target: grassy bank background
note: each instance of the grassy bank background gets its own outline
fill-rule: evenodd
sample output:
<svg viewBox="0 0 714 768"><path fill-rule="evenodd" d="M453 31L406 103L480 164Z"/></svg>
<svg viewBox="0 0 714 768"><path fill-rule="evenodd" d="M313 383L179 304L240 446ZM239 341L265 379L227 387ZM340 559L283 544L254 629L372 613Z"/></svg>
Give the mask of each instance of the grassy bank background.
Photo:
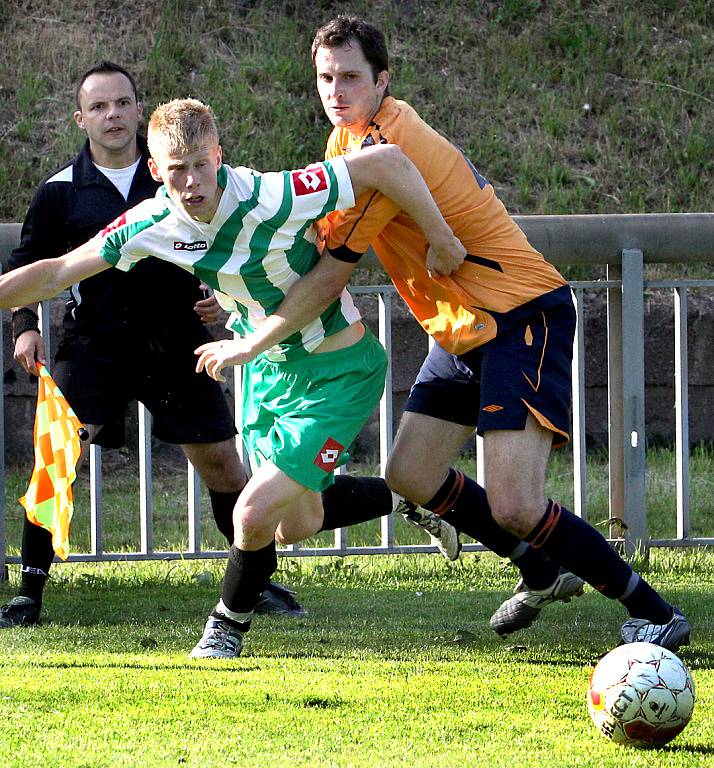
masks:
<svg viewBox="0 0 714 768"><path fill-rule="evenodd" d="M494 185L511 212L542 214L711 211L714 146L714 6L707 0L649 0L586 2L579 0L509 0L494 2L412 0L344 3L294 1L282 3L223 0L108 3L104 0L5 0L0 27L0 80L3 109L0 115L0 220L20 221L38 181L74 154L82 138L72 122L75 80L86 67L104 56L124 64L136 74L148 110L163 100L190 94L211 103L219 119L227 161L264 170L298 166L321 156L328 127L315 93L309 46L316 27L342 10L363 14L385 29L391 52L392 93L411 102L431 123L459 143Z"/></svg>

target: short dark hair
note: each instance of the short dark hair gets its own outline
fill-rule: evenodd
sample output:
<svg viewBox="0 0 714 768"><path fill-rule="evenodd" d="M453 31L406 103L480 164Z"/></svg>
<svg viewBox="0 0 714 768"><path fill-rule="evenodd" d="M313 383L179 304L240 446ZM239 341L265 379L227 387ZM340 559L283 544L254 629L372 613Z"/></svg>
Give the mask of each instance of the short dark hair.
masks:
<svg viewBox="0 0 714 768"><path fill-rule="evenodd" d="M389 69L389 60L387 47L383 33L376 27L360 17L352 15L340 15L325 24L317 31L311 47L312 59L314 65L317 51L320 47L334 48L339 47L354 41L358 43L367 61L372 67L375 83L379 72Z"/></svg>
<svg viewBox="0 0 714 768"><path fill-rule="evenodd" d="M107 60L102 60L84 73L78 82L75 93L76 102L79 109L81 109L79 97L82 87L87 79L94 74L120 74L126 77L129 81L131 85L135 99L138 103L138 96L136 83L133 77L124 67Z"/></svg>

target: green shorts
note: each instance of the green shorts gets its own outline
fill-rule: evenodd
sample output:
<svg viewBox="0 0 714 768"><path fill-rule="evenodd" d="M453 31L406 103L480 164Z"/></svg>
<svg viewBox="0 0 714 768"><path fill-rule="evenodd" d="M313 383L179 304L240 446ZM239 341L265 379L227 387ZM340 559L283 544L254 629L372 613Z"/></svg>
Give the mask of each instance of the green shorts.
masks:
<svg viewBox="0 0 714 768"><path fill-rule="evenodd" d="M242 434L254 465L259 466L268 459L292 479L314 491L322 491L334 482L333 471L348 460L348 449L378 404L383 392L387 367L386 352L368 328L362 339L349 347L331 352L310 355L295 361L271 362L262 355L244 367Z"/></svg>

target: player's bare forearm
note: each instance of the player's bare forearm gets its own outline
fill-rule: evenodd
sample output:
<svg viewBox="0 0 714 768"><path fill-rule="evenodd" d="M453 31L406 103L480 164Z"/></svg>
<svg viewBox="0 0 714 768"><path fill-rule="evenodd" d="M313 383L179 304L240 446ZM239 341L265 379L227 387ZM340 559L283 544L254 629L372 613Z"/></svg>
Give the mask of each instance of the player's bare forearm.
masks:
<svg viewBox="0 0 714 768"><path fill-rule="evenodd" d="M90 242L59 258L41 260L12 271L0 277L0 308L4 309L29 305L54 296L71 285L112 266L99 256L95 246Z"/></svg>
<svg viewBox="0 0 714 768"><path fill-rule="evenodd" d="M356 197L373 187L389 198L414 219L431 245L430 268L438 274L445 275L455 271L464 261L466 254L464 247L454 235L435 202L425 181L412 161L395 145L377 145L352 154L346 159Z"/></svg>
<svg viewBox="0 0 714 768"><path fill-rule="evenodd" d="M255 330L256 336L255 343L259 343L263 351L280 342L315 319L337 298L345 287L356 265L336 259L326 249L317 264L295 283L291 287L276 311L262 321Z"/></svg>
<svg viewBox="0 0 714 768"><path fill-rule="evenodd" d="M326 251L312 269L291 286L278 308L258 324L249 338L252 347L256 349L256 355L281 342L316 318L338 297L348 281L356 264L340 261L331 256L330 251Z"/></svg>
<svg viewBox="0 0 714 768"><path fill-rule="evenodd" d="M293 284L276 311L257 323L253 332L244 338L205 344L195 350L198 357L196 369L199 373L204 370L217 381L224 381L221 372L225 366L246 364L266 350L281 342L319 316L341 293L356 265L337 260L326 250L319 262L305 275Z"/></svg>

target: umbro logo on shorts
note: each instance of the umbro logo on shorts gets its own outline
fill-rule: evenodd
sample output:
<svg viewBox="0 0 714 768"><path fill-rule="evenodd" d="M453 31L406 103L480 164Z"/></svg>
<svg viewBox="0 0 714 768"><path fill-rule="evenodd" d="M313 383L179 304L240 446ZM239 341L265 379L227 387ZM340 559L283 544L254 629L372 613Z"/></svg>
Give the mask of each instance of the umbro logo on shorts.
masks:
<svg viewBox="0 0 714 768"><path fill-rule="evenodd" d="M291 172L294 188L296 196L300 196L310 194L327 190L328 186L324 167L319 165L313 165L301 170Z"/></svg>
<svg viewBox="0 0 714 768"><path fill-rule="evenodd" d="M205 250L209 247L207 243L205 240L203 240L188 243L179 241L174 241L174 251L190 251Z"/></svg>
<svg viewBox="0 0 714 768"><path fill-rule="evenodd" d="M325 472L330 472L334 470L341 455L345 447L332 438L328 438L323 445L313 463Z"/></svg>
<svg viewBox="0 0 714 768"><path fill-rule="evenodd" d="M486 412L493 413L504 409L504 406L494 404L490 404L492 405L485 406L482 410Z"/></svg>

